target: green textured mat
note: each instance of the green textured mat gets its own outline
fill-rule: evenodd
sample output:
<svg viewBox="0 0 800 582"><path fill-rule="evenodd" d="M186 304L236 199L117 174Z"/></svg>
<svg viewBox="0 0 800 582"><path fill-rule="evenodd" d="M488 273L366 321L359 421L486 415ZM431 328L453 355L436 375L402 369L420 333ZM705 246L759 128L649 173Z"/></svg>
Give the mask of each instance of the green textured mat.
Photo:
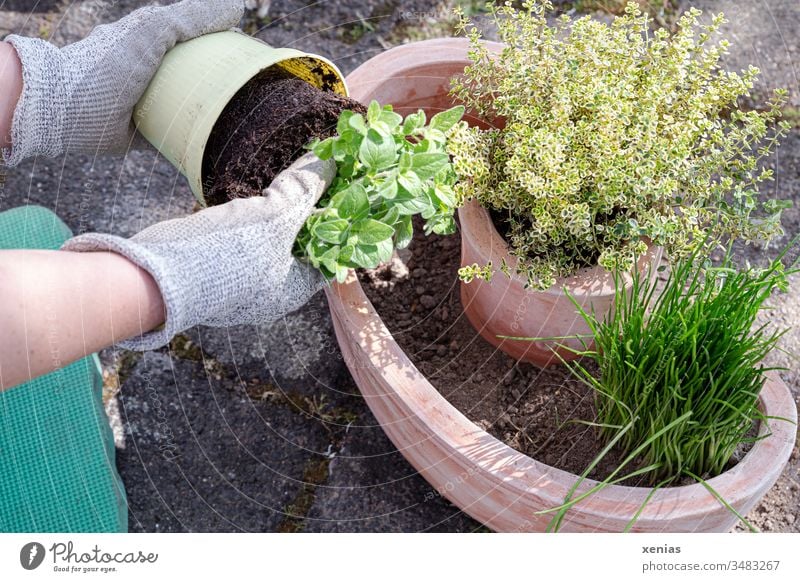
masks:
<svg viewBox="0 0 800 582"><path fill-rule="evenodd" d="M113 436L102 403L102 378L98 357L93 355L29 383L0 392L0 532L108 532L127 531L127 506L124 488L116 470ZM0 249L57 249L72 234L67 226L53 213L43 207L27 206L0 213Z"/></svg>

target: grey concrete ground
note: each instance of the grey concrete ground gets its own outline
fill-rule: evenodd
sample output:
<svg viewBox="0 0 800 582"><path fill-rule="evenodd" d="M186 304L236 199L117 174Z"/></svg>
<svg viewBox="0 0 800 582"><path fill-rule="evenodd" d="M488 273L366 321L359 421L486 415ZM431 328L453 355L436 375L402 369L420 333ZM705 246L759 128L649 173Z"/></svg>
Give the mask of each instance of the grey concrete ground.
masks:
<svg viewBox="0 0 800 582"><path fill-rule="evenodd" d="M484 528L438 496L391 445L362 401L338 351L324 297L318 296L305 308L272 326L190 330L168 348L144 354L107 350L101 355L106 371L108 406L117 435L118 466L128 491L131 531L480 531ZM6 187L0 191L0 210L23 204L39 204L55 210L75 232L100 231L129 236L152 223L189 213L195 204L186 183L168 163L152 152L131 152L125 158L69 156L54 160L35 159L7 172ZM249 12L242 28L275 45L294 47L330 56L346 73L370 57L395 44L451 32L436 16L448 3L396 0L360 0L328 1L274 0L264 20ZM753 62L765 69L761 88L789 87L793 107L799 107L800 7L795 0L696 0L698 7L725 11L733 17L725 32L736 42L729 60L734 67ZM51 39L59 44L76 41L98 23L115 20L146 0L0 1L0 36L12 31ZM796 532L800 490L800 456L796 450L790 467L752 516L763 529ZM800 200L800 114L790 109L797 125L779 152L776 182L764 194ZM800 337L797 304L800 300L799 279L783 304L776 319L794 329L785 337L785 349L795 355ZM800 232L800 207L788 212L786 224L789 234ZM794 371L785 374L796 395L800 394L800 376ZM795 357L783 356L783 362L797 370ZM748 249L752 259L763 257L764 250Z"/></svg>

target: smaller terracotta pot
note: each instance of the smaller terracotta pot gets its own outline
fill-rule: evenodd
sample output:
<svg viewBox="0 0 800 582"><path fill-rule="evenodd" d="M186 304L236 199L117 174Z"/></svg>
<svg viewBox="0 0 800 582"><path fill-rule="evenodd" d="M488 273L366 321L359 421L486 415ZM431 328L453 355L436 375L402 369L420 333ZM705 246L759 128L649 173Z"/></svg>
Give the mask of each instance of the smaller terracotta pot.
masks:
<svg viewBox="0 0 800 582"><path fill-rule="evenodd" d="M508 244L497 231L488 212L475 201L471 201L458 210L462 238L461 265L484 265L491 262L496 270L504 260L510 268L510 277L498 271L489 282L477 279L460 285L461 301L468 320L484 339L515 359L543 367L561 362L559 355L568 362L578 357L569 349L580 350L585 348L576 335L590 336L590 329L566 292L588 312L593 311L600 320L613 309L615 290L613 274L598 266L582 269L571 277L557 279L556 284L546 291L525 289L526 279L514 272L518 260L509 253ZM662 253L662 248L650 246L647 253L639 258L637 267L643 275L650 268L650 276L654 278ZM505 339L501 336L529 338L574 338L534 341ZM629 274L626 278L629 286L632 279ZM587 348L593 343L586 337Z"/></svg>

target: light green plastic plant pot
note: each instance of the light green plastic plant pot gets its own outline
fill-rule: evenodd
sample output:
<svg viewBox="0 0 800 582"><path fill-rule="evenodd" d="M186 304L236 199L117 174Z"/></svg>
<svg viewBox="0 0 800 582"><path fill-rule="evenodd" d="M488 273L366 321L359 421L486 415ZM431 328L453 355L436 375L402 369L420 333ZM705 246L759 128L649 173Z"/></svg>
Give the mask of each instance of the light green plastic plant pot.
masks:
<svg viewBox="0 0 800 582"><path fill-rule="evenodd" d="M227 31L205 35L177 45L167 53L159 69L134 110L133 120L140 133L186 177L196 198L204 205L203 160L206 145L215 123L230 100L245 84L260 72L275 65L321 89L329 90L347 97L348 92L342 75L335 65L323 57L288 48L275 48L259 40L238 32Z"/></svg>

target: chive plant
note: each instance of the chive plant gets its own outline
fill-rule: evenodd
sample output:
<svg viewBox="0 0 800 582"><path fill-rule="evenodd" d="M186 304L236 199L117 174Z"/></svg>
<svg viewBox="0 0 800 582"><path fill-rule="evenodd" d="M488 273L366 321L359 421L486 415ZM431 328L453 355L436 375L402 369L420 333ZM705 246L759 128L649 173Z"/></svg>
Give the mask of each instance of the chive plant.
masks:
<svg viewBox="0 0 800 582"><path fill-rule="evenodd" d="M723 472L739 446L759 440L751 432L755 424L777 419L765 418L758 406L758 396L769 369L762 362L785 331L773 331L766 325L755 325L757 315L775 289L786 290L788 273L783 263L788 247L765 268L736 269L729 250L719 266L713 268L696 253L674 264L664 287L648 273L632 272L632 285L629 289L617 271L615 309L601 322L573 300L576 307L589 326L596 345L590 350L586 344L580 354L597 363L598 375L590 373L580 362L566 363L572 372L594 389L597 418L593 423L606 446L582 476L562 505L544 512L557 512L549 529L557 529L568 508L600 488L639 475L656 489L689 477L704 484L728 508L735 511L709 487L705 480ZM623 451L623 460L605 480L581 496L571 497L579 485L613 446ZM697 268L704 261L706 268Z"/></svg>

